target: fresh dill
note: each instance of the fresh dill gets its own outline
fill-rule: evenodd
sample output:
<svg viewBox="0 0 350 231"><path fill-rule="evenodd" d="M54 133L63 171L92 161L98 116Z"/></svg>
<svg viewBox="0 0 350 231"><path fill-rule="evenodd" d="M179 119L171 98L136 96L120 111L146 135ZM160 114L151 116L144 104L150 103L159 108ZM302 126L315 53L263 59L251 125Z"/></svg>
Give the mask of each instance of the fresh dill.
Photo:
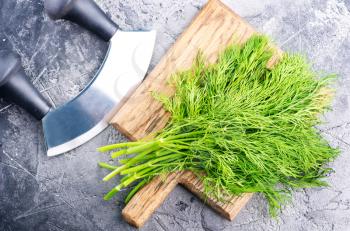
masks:
<svg viewBox="0 0 350 231"><path fill-rule="evenodd" d="M338 150L330 147L314 126L320 123L319 115L327 110L333 93L329 86L334 76L320 76L312 70L305 58L299 55L285 53L278 63L271 70L266 67L273 53L269 46L269 41L266 37L258 35L252 37L243 45L231 45L221 53L216 63L207 64L203 55L199 54L191 69L173 75L171 84L175 86L175 94L171 97L162 96L159 92L153 95L163 103L165 109L171 113L171 119L165 128L154 136L152 140L122 143L99 148L102 152L119 149L112 154L113 158L124 156L119 166L113 166L103 163L99 165L112 171L103 180L108 181L119 174L123 176L121 182L106 195L104 199L109 199L122 189L134 183L139 182L127 197L127 201L145 184L155 176L180 170L190 170L198 174L204 182L206 195L222 200L227 195L238 195L249 192L261 192L269 202L271 215L275 215L277 210L290 194L292 189L297 188L324 186L326 182L322 180L331 170L325 164L334 159L338 154Z"/></svg>

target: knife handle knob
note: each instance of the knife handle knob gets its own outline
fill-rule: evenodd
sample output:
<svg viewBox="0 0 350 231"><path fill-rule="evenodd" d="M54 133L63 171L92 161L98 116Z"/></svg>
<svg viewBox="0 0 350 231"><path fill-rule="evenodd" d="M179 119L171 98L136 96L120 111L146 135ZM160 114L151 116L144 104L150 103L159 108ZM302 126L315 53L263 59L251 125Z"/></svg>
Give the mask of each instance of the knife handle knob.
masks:
<svg viewBox="0 0 350 231"><path fill-rule="evenodd" d="M51 106L44 98L39 91L35 88L26 75L21 64L21 60L19 55L10 52L4 51L0 51L0 96L20 106L31 114L40 121L49 111Z"/></svg>
<svg viewBox="0 0 350 231"><path fill-rule="evenodd" d="M100 37L102 39L108 42L113 36L119 27L110 19L107 16L93 0L45 0L44 5L47 13L53 20L60 19L64 19L69 20L89 30Z"/></svg>

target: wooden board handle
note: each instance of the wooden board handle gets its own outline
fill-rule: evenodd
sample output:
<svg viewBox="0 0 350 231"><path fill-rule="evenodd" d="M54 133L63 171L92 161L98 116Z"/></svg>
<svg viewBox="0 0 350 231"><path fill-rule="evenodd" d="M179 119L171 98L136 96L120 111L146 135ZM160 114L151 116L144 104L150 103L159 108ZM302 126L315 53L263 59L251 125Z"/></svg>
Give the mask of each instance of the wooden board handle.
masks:
<svg viewBox="0 0 350 231"><path fill-rule="evenodd" d="M194 194L205 201L208 205L228 220L233 220L234 218L250 199L253 194L244 194L240 197L234 196L225 198L225 203L205 196L204 186L200 179L193 173L189 171L182 172L177 172L161 177L157 177L139 191L130 201L123 210L122 214L125 220L130 224L138 228L142 227L155 211L161 205L178 183L182 185Z"/></svg>
<svg viewBox="0 0 350 231"><path fill-rule="evenodd" d="M229 220L233 220L239 212L246 204L249 201L253 194L251 193L246 193L239 196L229 196L226 198L222 198L224 199L223 203L217 200L212 197L208 197L206 196L203 182L193 172L189 171L185 171L179 179L179 183L182 185L198 197L200 198L208 205L222 216Z"/></svg>
<svg viewBox="0 0 350 231"><path fill-rule="evenodd" d="M182 173L178 171L177 173L173 173L166 176L160 176L153 179L150 183L145 186L133 197L122 211L122 215L127 222L132 225L139 228L143 226L145 222L149 219L154 212L164 201L167 197L173 190L178 183L180 177Z"/></svg>

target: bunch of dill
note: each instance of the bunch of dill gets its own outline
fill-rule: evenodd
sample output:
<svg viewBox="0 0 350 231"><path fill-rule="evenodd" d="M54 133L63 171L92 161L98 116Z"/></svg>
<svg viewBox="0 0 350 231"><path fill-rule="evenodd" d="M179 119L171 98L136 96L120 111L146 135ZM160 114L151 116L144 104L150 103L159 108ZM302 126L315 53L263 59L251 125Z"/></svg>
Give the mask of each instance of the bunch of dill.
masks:
<svg viewBox="0 0 350 231"><path fill-rule="evenodd" d="M139 182L129 194L127 201L145 184L152 178L161 174L181 170L191 170L203 179L207 196L214 196L220 200L226 195L239 195L246 192L262 192L270 204L270 211L274 216L293 188L322 186L327 184L321 179L331 170L324 165L337 156L338 150L331 148L321 136L314 126L320 123L318 115L326 110L330 102L332 91L328 88L333 76L319 77L302 56L285 54L272 70L266 67L272 55L268 39L263 36L254 36L242 45L232 45L226 48L215 64L206 64L204 56L199 54L191 69L177 74L172 78L172 83L176 89L175 95L171 97L156 95L171 114L171 119L167 126L151 140L110 145L99 149L101 151L108 151L119 148L111 157L115 158L124 155L128 158L120 160L121 165L113 166L103 163L99 165L112 171L103 179L106 181L119 174L124 176L119 184L106 195L104 199L109 199L123 188L137 181Z"/></svg>

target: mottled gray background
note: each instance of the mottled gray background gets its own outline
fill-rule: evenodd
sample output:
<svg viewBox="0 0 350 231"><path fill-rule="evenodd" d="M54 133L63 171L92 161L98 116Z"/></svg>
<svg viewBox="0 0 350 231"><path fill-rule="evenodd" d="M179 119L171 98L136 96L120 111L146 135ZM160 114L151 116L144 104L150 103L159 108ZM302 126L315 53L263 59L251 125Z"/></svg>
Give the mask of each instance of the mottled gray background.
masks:
<svg viewBox="0 0 350 231"><path fill-rule="evenodd" d="M259 194L254 197L233 222L226 221L184 189L178 187L142 230L350 230L350 111L349 107L350 67L350 0L233 0L227 2L232 8L260 31L268 34L285 50L305 53L313 62L316 69L339 74L339 79L336 85L338 90L332 111L325 116L326 124L319 128L333 146L341 148L342 155L331 165L336 171L329 177L330 188L323 188L295 191L292 203L285 207L277 219L271 219L268 214L266 202ZM97 161L108 161L108 157L95 151L96 147L111 142L117 142L124 139L120 133L110 128L82 147L67 154L54 158L49 158L45 156L41 127L39 123L21 109L6 102L0 100L0 230L135 230L121 219L122 200L126 193L120 194L117 203L103 201L102 196L117 182L102 183L101 178L107 173L97 167ZM74 97L87 84L102 61L107 45L80 28L67 22L53 22L43 12L43 4L41 0L0 0L0 48L13 49L21 55L23 64L28 75L38 88L57 106ZM186 0L98 0L100 6L124 29L158 29L158 38L151 68L159 61L161 57L207 1L201 0L190 1Z"/></svg>

